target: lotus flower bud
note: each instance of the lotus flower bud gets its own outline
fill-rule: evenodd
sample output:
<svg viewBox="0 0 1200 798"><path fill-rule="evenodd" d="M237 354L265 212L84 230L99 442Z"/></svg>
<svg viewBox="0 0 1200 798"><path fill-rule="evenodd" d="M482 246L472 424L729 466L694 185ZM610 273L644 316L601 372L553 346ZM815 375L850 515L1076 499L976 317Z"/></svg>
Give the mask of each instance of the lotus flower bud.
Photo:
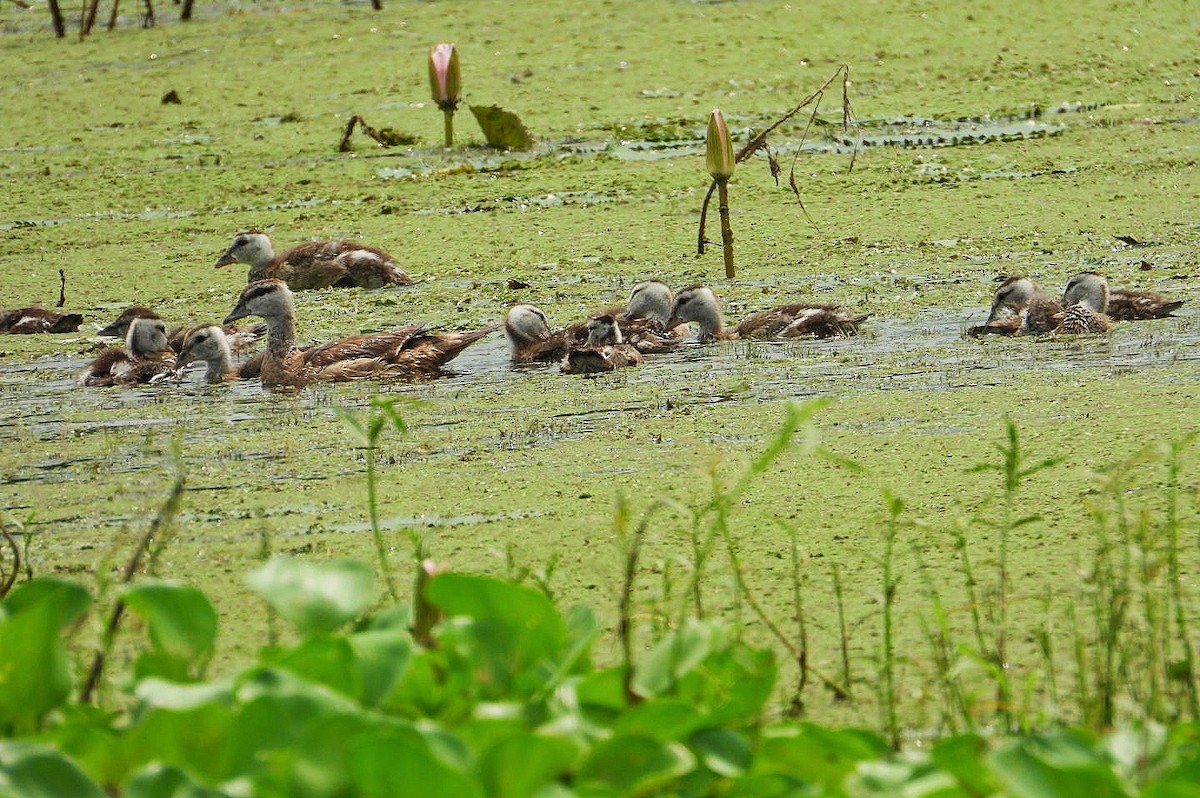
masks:
<svg viewBox="0 0 1200 798"><path fill-rule="evenodd" d="M429 70L432 98L441 110L446 111L454 111L459 101L462 87L461 72L456 48L453 43L442 43L433 47L429 56Z"/></svg>
<svg viewBox="0 0 1200 798"><path fill-rule="evenodd" d="M720 109L713 109L708 122L706 148L706 169L715 180L727 180L732 177L735 166L735 160L731 137Z"/></svg>

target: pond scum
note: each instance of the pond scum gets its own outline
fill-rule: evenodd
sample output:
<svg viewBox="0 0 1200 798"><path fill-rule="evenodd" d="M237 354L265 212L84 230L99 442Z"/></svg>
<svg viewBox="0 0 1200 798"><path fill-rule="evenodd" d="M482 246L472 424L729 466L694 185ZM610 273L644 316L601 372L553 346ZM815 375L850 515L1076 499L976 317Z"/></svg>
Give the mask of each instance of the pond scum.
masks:
<svg viewBox="0 0 1200 798"><path fill-rule="evenodd" d="M793 619L767 617L739 557L735 511L741 496L789 447L825 457L813 421L827 401L794 404L764 450L730 481L713 468L709 500L679 510L690 523L693 557L687 578L663 589L650 622L632 611L642 542L665 498L636 519L619 500L613 521L626 566L617 627L622 661L598 666L591 651L603 631L589 607L558 608L545 585L449 571L413 532L411 565L392 564L375 509L375 454L385 432L406 430L392 398L375 396L366 414L340 413L365 450L370 525L379 551L377 569L358 561L307 562L264 552L262 564L247 577L274 629L253 664L223 679L206 677L219 622L211 602L195 587L137 576L169 545L186 487L182 472L130 558L121 585L103 585L95 598L79 582L22 570L18 530L8 529L0 631L0 794L7 796L538 796L1066 796L1192 796L1200 770L1194 624L1184 564L1195 556L1194 529L1185 534L1182 455L1195 435L1138 451L1100 473L1091 507L1094 540L1079 585L1044 601L1066 603L1072 629L1015 629L1006 608L1023 586L1007 565L1011 533L1040 520L1021 514L1022 482L1058 460L1029 461L1011 421L994 460L971 469L982 478L1001 477L995 499L953 536L961 563L960 586L900 576L894 562L911 529L931 533L890 493L880 530L878 652L864 672L845 655L840 671L826 674L807 664L816 633L805 625L803 568L792 527ZM775 647L758 647L706 613L698 586L722 553L742 599L776 636ZM849 700L874 686L881 718L874 730L833 729L796 719L813 684ZM932 685L940 710L937 730L902 728L895 709L897 693L913 682ZM930 650L931 672L913 672L921 658L894 650L894 624L919 622ZM923 591L920 618L902 619L894 611L898 590ZM999 540L995 557L982 567L972 541L980 528ZM143 638L125 672L113 665L121 635ZM101 644L94 654L79 639L90 615L101 616ZM1149 512L1129 498L1149 482L1163 511ZM1035 661L1013 660L1017 637L1036 640ZM417 574L407 597L397 584L409 569ZM795 684L780 681L789 663L795 665ZM771 700L782 692L788 706L780 713ZM121 620L136 615L145 635Z"/></svg>

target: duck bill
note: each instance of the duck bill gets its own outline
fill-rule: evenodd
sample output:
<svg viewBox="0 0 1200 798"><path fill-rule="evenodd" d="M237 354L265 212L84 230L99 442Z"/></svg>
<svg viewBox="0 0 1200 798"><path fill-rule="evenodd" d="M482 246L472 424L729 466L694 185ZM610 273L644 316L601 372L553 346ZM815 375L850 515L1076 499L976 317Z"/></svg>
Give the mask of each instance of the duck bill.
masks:
<svg viewBox="0 0 1200 798"><path fill-rule="evenodd" d="M215 265L215 268L221 268L238 262L238 258L229 252L225 252L218 260Z"/></svg>
<svg viewBox="0 0 1200 798"><path fill-rule="evenodd" d="M102 337L123 338L125 334L119 329L118 322L113 322L103 328L99 329L96 333L96 337Z"/></svg>
<svg viewBox="0 0 1200 798"><path fill-rule="evenodd" d="M251 315L249 311L245 307L243 303L239 302L235 307L223 321L222 324L228 324L234 321L245 318Z"/></svg>

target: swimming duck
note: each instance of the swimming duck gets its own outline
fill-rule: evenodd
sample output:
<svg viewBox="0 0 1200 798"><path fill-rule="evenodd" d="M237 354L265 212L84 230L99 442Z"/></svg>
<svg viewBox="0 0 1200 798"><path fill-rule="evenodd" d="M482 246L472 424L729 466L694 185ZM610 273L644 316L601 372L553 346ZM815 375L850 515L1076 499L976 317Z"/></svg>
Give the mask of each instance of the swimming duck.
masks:
<svg viewBox="0 0 1200 798"><path fill-rule="evenodd" d="M124 348L116 347L104 351L77 376L77 382L86 386L104 386L158 382L173 373L175 362L175 353L168 347L165 323L160 319L137 318L131 321Z"/></svg>
<svg viewBox="0 0 1200 798"><path fill-rule="evenodd" d="M560 371L564 373L580 373L584 374L611 371L619 368L639 365L642 361L642 354L634 345L625 342L615 315L602 313L588 319L586 326L588 335L584 346L571 346L561 361Z"/></svg>
<svg viewBox="0 0 1200 798"><path fill-rule="evenodd" d="M1106 278L1096 272L1086 271L1076 275L1069 280L1065 290L1062 302L1062 310L1054 330L1055 334L1071 334L1102 333L1112 331L1112 322L1105 312L1109 303L1109 287Z"/></svg>
<svg viewBox="0 0 1200 798"><path fill-rule="evenodd" d="M412 281L392 256L382 250L347 240L315 241L304 242L277 256L268 235L256 232L238 233L216 263L217 268L239 262L249 264L248 283L266 279L281 279L294 291L338 287L381 288L388 285L410 285Z"/></svg>
<svg viewBox="0 0 1200 798"><path fill-rule="evenodd" d="M1037 283L1027 276L1019 275L1007 278L995 291L988 318L984 324L970 328L967 332L974 336L989 334L997 334L1010 336L1046 334L1054 331L1059 323L1063 307L1047 296Z"/></svg>
<svg viewBox="0 0 1200 798"><path fill-rule="evenodd" d="M820 338L857 334L857 325L870 316L847 311L836 304L811 304L799 303L775 307L757 313L741 321L732 329L725 328L717 299L709 287L697 285L681 290L673 303L669 327L680 321L695 321L699 327L697 336L699 341L773 337L788 338L810 335Z"/></svg>
<svg viewBox="0 0 1200 798"><path fill-rule="evenodd" d="M266 333L266 325L261 322L251 325L234 324L226 325L222 328L232 353L242 354L252 350ZM126 337L131 321L136 318L157 319L161 317L150 308L142 306L132 306L122 311L114 321L97 331L99 337ZM174 326L167 331L168 344L177 354L181 352L186 338L198 327Z"/></svg>
<svg viewBox="0 0 1200 798"><path fill-rule="evenodd" d="M550 362L559 361L566 355L573 337L565 327L552 332L543 310L531 304L523 303L512 306L505 314L503 321L504 334L509 347L510 357L514 363Z"/></svg>
<svg viewBox="0 0 1200 798"><path fill-rule="evenodd" d="M267 324L267 346L261 363L261 377L264 384L301 386L316 381L340 381L371 378L396 378L411 379L434 376L467 346L499 328L494 325L471 331L435 334L428 325L412 325L396 330L353 336L301 350L296 347L295 309L292 292L282 280L268 279L250 283L242 292L235 307L222 323L227 323L249 316L261 316Z"/></svg>
<svg viewBox="0 0 1200 798"><path fill-rule="evenodd" d="M673 348L690 335L690 328L687 323L682 321L669 328L668 323L671 319L671 309L674 302L674 294L667 285L659 281L643 281L632 288L627 306L614 317L626 342L646 354L666 351Z"/></svg>
<svg viewBox="0 0 1200 798"><path fill-rule="evenodd" d="M17 334L64 333L77 331L83 319L82 314L69 314L32 306L26 308L6 310L0 309L0 333Z"/></svg>
<svg viewBox="0 0 1200 798"><path fill-rule="evenodd" d="M223 327L215 325L202 325L188 331L175 363L176 371L180 375L186 366L194 362L206 362L205 380L209 383L217 383L241 379L250 379L260 376L263 356L261 355L243 362L240 366L234 367L230 340Z"/></svg>

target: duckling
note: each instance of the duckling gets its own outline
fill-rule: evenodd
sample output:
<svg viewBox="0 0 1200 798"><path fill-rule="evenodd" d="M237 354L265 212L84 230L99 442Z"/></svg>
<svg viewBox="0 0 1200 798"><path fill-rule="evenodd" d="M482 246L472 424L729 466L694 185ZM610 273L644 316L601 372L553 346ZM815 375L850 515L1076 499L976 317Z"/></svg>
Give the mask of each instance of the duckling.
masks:
<svg viewBox="0 0 1200 798"><path fill-rule="evenodd" d="M32 306L19 309L4 310L0 309L0 333L17 334L60 333L76 332L83 320L82 314L70 314L46 309L40 307Z"/></svg>
<svg viewBox="0 0 1200 798"><path fill-rule="evenodd" d="M165 323L160 319L137 318L131 322L126 338L125 348L111 348L103 352L85 369L77 377L77 382L86 386L109 386L119 384L135 384L161 381L174 372L175 354L168 346Z"/></svg>
<svg viewBox="0 0 1200 798"><path fill-rule="evenodd" d="M618 368L639 365L642 361L642 353L633 345L625 342L618 322L612 314L602 313L589 318L586 324L588 335L585 345L581 347L571 347L561 361L560 368L561 373L580 373L585 374L612 371Z"/></svg>
<svg viewBox="0 0 1200 798"><path fill-rule="evenodd" d="M263 322L251 325L231 324L222 328L232 353L243 354L255 348L266 332L266 326ZM152 309L142 306L132 306L122 311L114 321L97 331L97 337L126 337L131 321L136 318L156 319L161 317ZM182 351L186 337L198 327L174 326L167 333L169 347L178 354Z"/></svg>
<svg viewBox="0 0 1200 798"><path fill-rule="evenodd" d="M1088 271L1077 274L1069 280L1064 293L1062 304L1063 308L1054 331L1057 334L1071 334L1102 333L1112 331L1112 321L1105 313L1109 300L1109 288L1106 278L1095 272Z"/></svg>
<svg viewBox="0 0 1200 798"><path fill-rule="evenodd" d="M671 350L690 335L690 327L682 322L671 327L667 327L675 295L667 285L659 281L650 280L634 285L625 309L616 316L616 320L627 343L632 344L640 351L647 354Z"/></svg>
<svg viewBox="0 0 1200 798"><path fill-rule="evenodd" d="M684 289L676 296L668 325L673 326L678 321L694 321L699 325L697 339L701 342L747 338L777 337L788 338L811 335L819 338L857 334L857 325L868 318L870 314L859 314L846 310L835 304L806 304L802 303L780 306L759 312L741 321L732 330L724 328L720 307L714 294L708 287L698 285Z"/></svg>
<svg viewBox="0 0 1200 798"><path fill-rule="evenodd" d="M504 335L508 344L511 360L515 363L551 362L562 360L569 348L572 336L565 327L552 332L543 310L531 304L523 303L512 306L506 313L503 322Z"/></svg>
<svg viewBox="0 0 1200 798"><path fill-rule="evenodd" d="M239 262L249 264L248 283L266 279L281 279L294 291L338 287L381 288L388 285L408 285L413 282L391 255L379 249L348 240L316 241L304 242L277 256L268 235L256 232L238 233L216 263L217 268Z"/></svg>
<svg viewBox="0 0 1200 798"><path fill-rule="evenodd" d="M1047 334L1054 331L1058 326L1063 308L1056 302L1050 299L1034 281L1026 276L1019 275L1007 278L995 291L988 318L984 324L970 328L967 332L972 335L997 334L1010 336Z"/></svg>
<svg viewBox="0 0 1200 798"><path fill-rule="evenodd" d="M193 362L205 362L207 366L205 378L208 383L217 383L241 379L248 379L261 376L262 355L246 361L236 368L233 363L231 343L223 328L216 325L202 325L189 330L176 360L176 372L182 374L183 369Z"/></svg>
<svg viewBox="0 0 1200 798"><path fill-rule="evenodd" d="M466 347L499 328L494 324L472 331L436 334L426 325L412 325L396 330L352 336L329 343L304 349L296 348L295 308L292 292L283 280L268 279L250 283L242 292L235 307L222 323L228 323L251 315L263 317L268 328L266 349L261 363L261 378L265 385L303 386L314 381L340 381L371 378L398 378L413 379L434 376Z"/></svg>

